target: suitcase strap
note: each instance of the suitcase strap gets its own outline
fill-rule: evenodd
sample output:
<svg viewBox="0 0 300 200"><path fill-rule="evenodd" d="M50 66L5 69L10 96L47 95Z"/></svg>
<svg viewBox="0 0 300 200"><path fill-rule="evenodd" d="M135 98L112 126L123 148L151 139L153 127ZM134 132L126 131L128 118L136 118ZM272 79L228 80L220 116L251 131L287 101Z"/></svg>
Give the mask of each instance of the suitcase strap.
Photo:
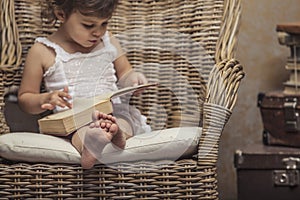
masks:
<svg viewBox="0 0 300 200"><path fill-rule="evenodd" d="M300 131L300 119L299 114L297 110L297 98L285 98L284 107L285 126L287 132L288 131L293 132Z"/></svg>

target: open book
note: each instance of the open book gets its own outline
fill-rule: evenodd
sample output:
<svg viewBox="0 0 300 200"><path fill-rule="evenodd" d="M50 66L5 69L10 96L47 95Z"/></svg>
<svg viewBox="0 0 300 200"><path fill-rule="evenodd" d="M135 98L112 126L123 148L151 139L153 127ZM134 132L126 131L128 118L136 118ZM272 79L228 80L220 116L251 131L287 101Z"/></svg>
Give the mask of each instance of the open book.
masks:
<svg viewBox="0 0 300 200"><path fill-rule="evenodd" d="M73 132L79 128L92 122L92 114L94 110L98 110L104 113L108 114L113 112L113 108L112 106L111 99L117 97L143 89L148 87L158 85L155 83L147 84L129 87L123 88L114 92L94 97L89 99L83 98L78 98L74 99L73 104L73 108L49 115L39 120L38 119L39 128L41 133L49 134L59 136L65 136Z"/></svg>

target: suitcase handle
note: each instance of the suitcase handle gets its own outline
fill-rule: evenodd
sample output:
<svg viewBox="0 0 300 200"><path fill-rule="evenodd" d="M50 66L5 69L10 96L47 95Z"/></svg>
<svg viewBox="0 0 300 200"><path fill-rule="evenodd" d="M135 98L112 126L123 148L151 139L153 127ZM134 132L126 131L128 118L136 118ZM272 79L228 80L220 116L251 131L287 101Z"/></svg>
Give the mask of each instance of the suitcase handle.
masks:
<svg viewBox="0 0 300 200"><path fill-rule="evenodd" d="M297 164L299 164L300 160L300 158L290 157L286 158L284 158L283 157L282 162L285 163L287 171L288 170L296 170L297 168Z"/></svg>

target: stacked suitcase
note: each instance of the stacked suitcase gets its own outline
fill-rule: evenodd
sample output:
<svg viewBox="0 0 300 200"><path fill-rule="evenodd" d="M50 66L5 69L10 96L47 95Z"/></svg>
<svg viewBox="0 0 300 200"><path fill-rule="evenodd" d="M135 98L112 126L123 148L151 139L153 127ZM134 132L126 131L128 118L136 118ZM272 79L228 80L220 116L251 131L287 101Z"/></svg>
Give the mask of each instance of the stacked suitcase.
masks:
<svg viewBox="0 0 300 200"><path fill-rule="evenodd" d="M288 80L284 84L284 91L274 91L258 95L258 105L260 108L262 119L264 125L263 140L266 145L282 145L287 146L300 147L300 76L300 23L286 24L277 25L277 28L279 43L286 46L290 49L290 55L287 59L287 62L285 67L289 72L290 75Z"/></svg>
<svg viewBox="0 0 300 200"><path fill-rule="evenodd" d="M300 199L300 177L299 173L300 165L300 22L296 23L279 24L276 29L280 45L286 45L290 50L290 55L287 59L286 68L290 75L288 80L283 83L284 87L283 91L274 91L258 94L258 106L260 110L263 124L263 140L260 144L256 144L240 149L235 152L235 158L234 162L237 172L238 200L264 200L268 199L277 200L287 200Z"/></svg>

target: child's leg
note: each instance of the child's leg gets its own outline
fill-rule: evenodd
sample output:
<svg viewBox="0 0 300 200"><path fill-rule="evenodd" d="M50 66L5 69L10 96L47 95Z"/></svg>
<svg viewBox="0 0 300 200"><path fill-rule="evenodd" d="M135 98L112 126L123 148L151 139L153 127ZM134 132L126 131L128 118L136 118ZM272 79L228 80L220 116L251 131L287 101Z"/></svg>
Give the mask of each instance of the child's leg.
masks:
<svg viewBox="0 0 300 200"><path fill-rule="evenodd" d="M116 144L118 146L120 146L118 143L124 139L120 139L120 137L127 139L133 136L136 131L136 126L130 112L130 108L131 108L129 104L113 104L113 110L114 110L113 114L116 118L116 122L118 125L120 130L118 134L113 138L112 143Z"/></svg>
<svg viewBox="0 0 300 200"><path fill-rule="evenodd" d="M120 148L124 149L126 144L126 140L134 135L131 133L133 133L131 125L127 120L120 118L116 118L116 122L119 128L119 130L116 135L112 138L112 143Z"/></svg>

